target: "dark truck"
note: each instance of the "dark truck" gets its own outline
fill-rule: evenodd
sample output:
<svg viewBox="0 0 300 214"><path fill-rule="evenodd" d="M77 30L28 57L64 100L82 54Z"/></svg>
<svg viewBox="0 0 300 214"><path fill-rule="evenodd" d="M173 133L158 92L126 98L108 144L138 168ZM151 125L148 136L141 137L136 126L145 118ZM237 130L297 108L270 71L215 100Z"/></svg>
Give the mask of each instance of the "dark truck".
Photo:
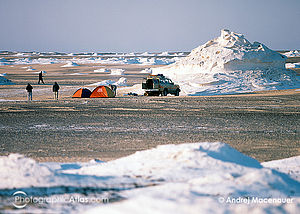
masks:
<svg viewBox="0 0 300 214"><path fill-rule="evenodd" d="M158 95L167 96L168 94L172 94L179 97L180 89L179 85L174 84L171 80L167 78L163 75L161 74L157 74L159 75L150 75L145 79L146 81L142 83L142 89L146 90L145 91L145 96L160 96Z"/></svg>

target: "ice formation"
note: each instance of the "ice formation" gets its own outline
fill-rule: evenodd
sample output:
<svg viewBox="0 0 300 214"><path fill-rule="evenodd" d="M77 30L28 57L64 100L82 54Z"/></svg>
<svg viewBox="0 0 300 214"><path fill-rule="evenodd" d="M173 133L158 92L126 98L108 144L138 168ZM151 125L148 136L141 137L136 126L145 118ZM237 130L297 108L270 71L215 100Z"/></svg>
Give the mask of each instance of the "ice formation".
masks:
<svg viewBox="0 0 300 214"><path fill-rule="evenodd" d="M111 72L110 69L104 68L100 68L102 69L98 69L94 70L94 72L99 73L107 73Z"/></svg>
<svg viewBox="0 0 300 214"><path fill-rule="evenodd" d="M77 76L84 75L88 75L88 73L70 73L72 74L68 74L71 75Z"/></svg>
<svg viewBox="0 0 300 214"><path fill-rule="evenodd" d="M165 52L161 52L163 53L158 54L158 56L166 56L170 55L167 51Z"/></svg>
<svg viewBox="0 0 300 214"><path fill-rule="evenodd" d="M125 69L111 69L111 74L109 75L121 76L119 75L124 75Z"/></svg>
<svg viewBox="0 0 300 214"><path fill-rule="evenodd" d="M162 55L159 57L153 54L136 54L132 53L128 54L122 53L124 54L99 54L96 56L93 54L88 54L92 57L83 57L73 58L71 62L70 59L56 58L54 57L69 55L67 54L61 54L55 55L51 54L51 58L32 58L29 56L37 56L33 54L27 55L22 57L12 58L8 60L4 58L0 58L0 66L7 65L16 65L29 64L27 65L36 64L55 64L59 63L66 64L61 67L70 67L79 66L79 64L99 63L100 64L134 64L157 65L168 65L177 61L180 57L170 57L171 55L166 56L167 57L162 57ZM173 56L183 56L182 53L172 55ZM44 54L37 54L43 56L48 56L50 55ZM76 56L88 56L88 55L84 55L76 54Z"/></svg>
<svg viewBox="0 0 300 214"><path fill-rule="evenodd" d="M300 68L300 63L286 63L286 67L287 69L290 68Z"/></svg>
<svg viewBox="0 0 300 214"><path fill-rule="evenodd" d="M274 169L287 174L290 176L294 179L300 182L300 156L295 156L297 157L293 157L279 160L275 160L267 162L262 163L263 166L266 167Z"/></svg>
<svg viewBox="0 0 300 214"><path fill-rule="evenodd" d="M26 71L35 71L37 69L33 69L32 66L28 66Z"/></svg>
<svg viewBox="0 0 300 214"><path fill-rule="evenodd" d="M38 71L33 73L37 73L37 74L42 72L42 74L47 74L47 72L45 71ZM35 70L35 69L34 68L34 70Z"/></svg>
<svg viewBox="0 0 300 214"><path fill-rule="evenodd" d="M17 154L12 154L7 157L0 157L0 168L2 172L0 175L0 189L7 189L17 187L24 187L33 185L37 187L38 186L47 186L48 181L53 178L53 174L46 166L41 166L31 159L25 158L24 156Z"/></svg>
<svg viewBox="0 0 300 214"><path fill-rule="evenodd" d="M65 65L61 66L62 67L72 67L79 66L77 63L73 62L69 62Z"/></svg>
<svg viewBox="0 0 300 214"><path fill-rule="evenodd" d="M143 70L139 73L153 74L152 73L152 68L147 68Z"/></svg>
<svg viewBox="0 0 300 214"><path fill-rule="evenodd" d="M103 164L101 167L93 166L87 166L77 170L71 170L70 172L76 172L82 175L109 176L117 176L121 174L135 177L146 178L161 184L156 186L133 190L123 193L127 200L108 206L100 206L87 212L88 213L140 213L142 208L144 213L227 213L241 213L241 209L246 213L253 211L260 213L267 213L267 209L276 209L283 210L287 212L297 208L299 204L298 196L294 198L294 203L287 206L284 204L258 204L252 203L231 204L224 201L233 198L245 197L272 198L282 198L289 197L291 192L297 191L300 187L298 182L291 179L287 176L276 171L264 167L257 161L242 154L225 144L221 143L198 143L194 144L164 145L150 150L139 152L133 155Z"/></svg>
<svg viewBox="0 0 300 214"><path fill-rule="evenodd" d="M288 57L300 57L300 52L297 50L293 50L285 53L282 54Z"/></svg>
<svg viewBox="0 0 300 214"><path fill-rule="evenodd" d="M106 80L99 82L88 85L89 86L107 86L111 85L122 86L128 86L127 81L127 79L123 77L121 77L118 81L108 80Z"/></svg>
<svg viewBox="0 0 300 214"><path fill-rule="evenodd" d="M14 83L10 80L9 80L2 76L6 76L7 75L2 75L4 74L0 75L0 85L7 85L16 84Z"/></svg>
<svg viewBox="0 0 300 214"><path fill-rule="evenodd" d="M264 45L258 42L250 43L243 35L232 32L228 30L222 30L220 36L196 48L186 57L179 60L175 63L168 66L153 69L153 73L162 73L171 78L181 86L184 93L191 95L204 95L227 94L240 93L256 91L295 88L299 87L299 81L297 80L296 73L285 69L285 65L286 57L270 49Z"/></svg>
<svg viewBox="0 0 300 214"><path fill-rule="evenodd" d="M9 62L8 60L4 58L0 58L0 66L5 65L9 65L10 64L10 60Z"/></svg>
<svg viewBox="0 0 300 214"><path fill-rule="evenodd" d="M278 213L289 212L299 209L300 203L299 195L300 184L296 176L291 177L272 168L283 167L286 172L289 168L299 172L299 156L279 161L268 162L261 164L257 161L241 153L224 143L197 143L174 145L163 145L156 148L138 152L129 156L105 163L97 161L85 163L39 163L29 158L16 154L0 157L0 167L1 171L0 178L0 196L9 196L18 189L30 194L40 196L44 195L49 196L62 193L65 197L69 194L79 193L86 194L89 189L102 191L115 190L115 193L128 200L97 207L86 212L91 213L141 213L141 210L145 213L211 213L215 211L222 213L231 212L236 213L256 211L258 213L266 213L270 210L279 209ZM291 198L295 201L291 204L277 203L264 204L260 203L246 204L231 204L221 200L240 197L277 198ZM81 204L74 204L74 208L67 206L60 208L66 212L79 213L76 209ZM46 211L43 207L43 212L53 212L57 207L49 204ZM25 212L31 213L30 206ZM85 208L91 208L87 204Z"/></svg>

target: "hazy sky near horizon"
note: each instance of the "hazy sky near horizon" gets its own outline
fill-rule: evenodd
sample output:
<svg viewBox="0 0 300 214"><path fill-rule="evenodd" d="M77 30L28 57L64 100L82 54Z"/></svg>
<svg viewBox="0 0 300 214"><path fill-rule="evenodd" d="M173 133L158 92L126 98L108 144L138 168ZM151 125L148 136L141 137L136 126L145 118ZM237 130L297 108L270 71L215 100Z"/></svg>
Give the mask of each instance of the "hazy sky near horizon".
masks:
<svg viewBox="0 0 300 214"><path fill-rule="evenodd" d="M300 0L0 0L0 18L1 22L0 45L0 50L29 51L98 52L120 52L189 51L211 39L219 36L221 29L225 28L243 34L250 42L257 41L261 42L273 49L279 50L300 49Z"/></svg>

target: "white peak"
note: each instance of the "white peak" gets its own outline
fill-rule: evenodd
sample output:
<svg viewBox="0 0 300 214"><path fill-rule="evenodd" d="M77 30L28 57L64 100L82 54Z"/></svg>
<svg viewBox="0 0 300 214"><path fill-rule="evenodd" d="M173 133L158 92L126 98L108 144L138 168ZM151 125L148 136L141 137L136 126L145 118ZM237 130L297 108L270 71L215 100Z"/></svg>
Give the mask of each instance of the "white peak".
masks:
<svg viewBox="0 0 300 214"><path fill-rule="evenodd" d="M219 37L215 38L196 48L186 57L182 58L174 64L168 66L153 69L153 74L163 74L171 79L181 86L183 94L200 95L212 95L221 94L242 93L255 91L270 90L293 88L298 88L299 82L296 77L296 73L285 69L285 65L286 57L258 42L251 43L241 34L225 29L223 29Z"/></svg>
<svg viewBox="0 0 300 214"><path fill-rule="evenodd" d="M245 46L249 47L252 46L250 42L246 39L245 39L243 34L239 34L225 29L226 30L221 30L221 36L214 40L218 41L219 45L223 47L238 47Z"/></svg>

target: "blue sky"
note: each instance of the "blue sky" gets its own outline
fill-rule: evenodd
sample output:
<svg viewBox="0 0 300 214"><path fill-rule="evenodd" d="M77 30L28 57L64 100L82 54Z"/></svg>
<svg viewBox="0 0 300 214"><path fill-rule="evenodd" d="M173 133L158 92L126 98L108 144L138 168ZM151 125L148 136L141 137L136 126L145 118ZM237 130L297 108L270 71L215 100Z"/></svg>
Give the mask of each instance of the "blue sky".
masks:
<svg viewBox="0 0 300 214"><path fill-rule="evenodd" d="M31 51L50 51L79 52L83 51L92 52L137 52L150 51L188 51L219 35L221 29L225 28L245 35L248 40L261 42L273 49L279 50L300 49L300 0L0 0L0 18L1 22L0 45L0 50Z"/></svg>

